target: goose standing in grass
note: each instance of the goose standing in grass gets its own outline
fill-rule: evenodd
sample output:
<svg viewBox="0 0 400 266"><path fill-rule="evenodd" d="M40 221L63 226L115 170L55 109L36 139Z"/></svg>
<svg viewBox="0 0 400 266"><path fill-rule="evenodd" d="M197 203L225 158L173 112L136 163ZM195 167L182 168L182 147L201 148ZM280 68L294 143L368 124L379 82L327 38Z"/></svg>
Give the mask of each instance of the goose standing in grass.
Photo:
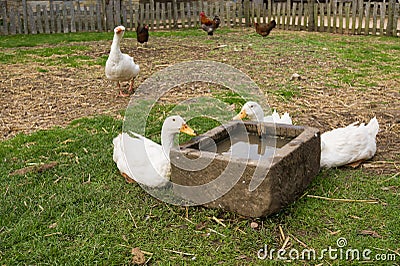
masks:
<svg viewBox="0 0 400 266"><path fill-rule="evenodd" d="M253 101L249 101L244 104L239 114L234 117L233 120L241 120L247 117L251 120L254 121L267 122L271 122L283 124L287 124L292 125L292 120L289 114L286 111L281 117L274 109L274 111L271 115L264 117L264 112L261 106L257 103Z"/></svg>
<svg viewBox="0 0 400 266"><path fill-rule="evenodd" d="M180 132L193 136L197 135L195 131L187 125L183 118L179 116L170 116L164 120L161 132L161 145L136 133L131 132L132 136L127 133L121 133L113 140L114 148L113 159L121 173L128 182L136 181L149 187L163 187L168 183L170 171L169 153L174 144L175 136Z"/></svg>
<svg viewBox="0 0 400 266"><path fill-rule="evenodd" d="M119 92L119 96L125 97L130 95L128 94L124 94L120 88L120 82L126 81L130 81L129 91L132 92L135 77L137 76L140 70L139 65L135 64L133 58L127 54L121 52L120 47L120 42L124 34L125 30L125 26L117 26L114 30L114 35L109 56L106 62L105 72L107 79L117 82L117 87L120 91Z"/></svg>
<svg viewBox="0 0 400 266"><path fill-rule="evenodd" d="M320 165L321 167L330 168L346 165L357 166L363 161L370 159L376 154L376 136L379 130L379 125L376 117L373 117L367 125L363 123L357 126L358 121L343 128L338 128L321 134L321 160Z"/></svg>

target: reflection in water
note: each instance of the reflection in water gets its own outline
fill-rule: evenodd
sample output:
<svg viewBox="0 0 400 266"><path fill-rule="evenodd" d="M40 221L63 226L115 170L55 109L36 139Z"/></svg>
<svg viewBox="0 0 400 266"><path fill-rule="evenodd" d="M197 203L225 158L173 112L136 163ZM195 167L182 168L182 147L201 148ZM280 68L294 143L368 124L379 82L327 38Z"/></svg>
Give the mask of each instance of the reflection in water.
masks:
<svg viewBox="0 0 400 266"><path fill-rule="evenodd" d="M268 135L260 137L258 135L250 133L246 134L231 134L231 137L223 140L217 143L217 153L228 155L232 155L232 157L239 158L255 160L264 159L273 156L275 150L281 148L291 140L291 139L275 136Z"/></svg>

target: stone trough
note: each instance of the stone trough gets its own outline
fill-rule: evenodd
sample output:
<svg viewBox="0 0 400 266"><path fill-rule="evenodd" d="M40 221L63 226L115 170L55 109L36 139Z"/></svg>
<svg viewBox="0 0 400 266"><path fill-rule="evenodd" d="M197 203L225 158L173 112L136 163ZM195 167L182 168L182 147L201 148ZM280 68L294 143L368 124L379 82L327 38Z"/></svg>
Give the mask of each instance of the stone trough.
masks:
<svg viewBox="0 0 400 266"><path fill-rule="evenodd" d="M174 149L170 152L171 164L171 177L174 193L186 200L192 205L202 205L213 208L221 208L228 211L232 211L247 217L258 217L267 216L278 211L292 203L302 195L314 177L318 174L320 166L320 134L317 129L309 127L267 123L233 121L215 128L185 144L180 146L180 150Z"/></svg>

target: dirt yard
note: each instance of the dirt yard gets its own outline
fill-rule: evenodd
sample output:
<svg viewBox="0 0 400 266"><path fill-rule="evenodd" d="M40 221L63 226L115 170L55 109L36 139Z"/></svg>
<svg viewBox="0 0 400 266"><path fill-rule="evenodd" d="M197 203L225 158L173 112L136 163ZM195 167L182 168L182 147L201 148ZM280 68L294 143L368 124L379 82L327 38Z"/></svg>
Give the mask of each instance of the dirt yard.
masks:
<svg viewBox="0 0 400 266"><path fill-rule="evenodd" d="M338 127L347 125L355 121L367 122L376 115L381 127L377 138L378 148L376 156L361 167L380 174L398 173L400 165L400 135L399 80L379 80L378 85L360 89L324 76L328 72L345 64L334 58L323 60L309 47L284 47L281 52L260 52L259 42L267 42L275 51L280 43L278 38L291 38L287 32L275 31L268 40L251 34L250 30L238 30L206 41L208 37L151 37L149 47L137 49L135 40L128 38L123 40L122 50L132 55L140 66L141 71L135 82L136 87L157 71L173 64L189 60L204 59L227 63L241 70L252 78L268 96L268 104L280 112L289 111L295 124L312 126L318 128L323 132ZM1 106L0 119L2 140L9 139L19 133L28 133L41 129L46 129L56 126L65 126L74 119L101 114L105 114L121 119L121 111L125 109L129 102L129 98L116 97L118 92L114 84L105 78L103 65L85 66L77 68L30 62L4 65L0 75ZM90 47L90 51L80 52L93 58L109 55L110 41L78 43ZM282 84L290 83L297 93L290 100L283 100L281 93ZM202 86L198 86L190 91L192 95L207 93L207 89ZM324 84L325 78L332 79L330 83L336 83L337 88L327 88ZM291 75L296 72L303 73L300 80L290 81ZM179 96L190 97L185 91L178 91ZM315 65L314 72L307 70L306 66ZM295 33L306 37L308 33ZM16 49L7 49L11 53ZM202 43L195 39L202 38ZM322 53L329 53L323 49Z"/></svg>

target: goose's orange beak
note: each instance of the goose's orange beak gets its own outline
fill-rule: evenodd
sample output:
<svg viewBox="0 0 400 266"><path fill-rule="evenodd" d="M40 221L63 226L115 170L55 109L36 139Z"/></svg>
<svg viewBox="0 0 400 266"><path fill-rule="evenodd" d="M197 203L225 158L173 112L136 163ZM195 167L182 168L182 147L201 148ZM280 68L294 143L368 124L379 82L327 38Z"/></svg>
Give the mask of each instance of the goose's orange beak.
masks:
<svg viewBox="0 0 400 266"><path fill-rule="evenodd" d="M180 129L180 132L187 134L191 136L196 136L197 134L198 133L186 124L183 124Z"/></svg>
<svg viewBox="0 0 400 266"><path fill-rule="evenodd" d="M245 110L242 110L239 114L234 117L233 116L233 120L241 120L247 117L247 112L246 114Z"/></svg>

